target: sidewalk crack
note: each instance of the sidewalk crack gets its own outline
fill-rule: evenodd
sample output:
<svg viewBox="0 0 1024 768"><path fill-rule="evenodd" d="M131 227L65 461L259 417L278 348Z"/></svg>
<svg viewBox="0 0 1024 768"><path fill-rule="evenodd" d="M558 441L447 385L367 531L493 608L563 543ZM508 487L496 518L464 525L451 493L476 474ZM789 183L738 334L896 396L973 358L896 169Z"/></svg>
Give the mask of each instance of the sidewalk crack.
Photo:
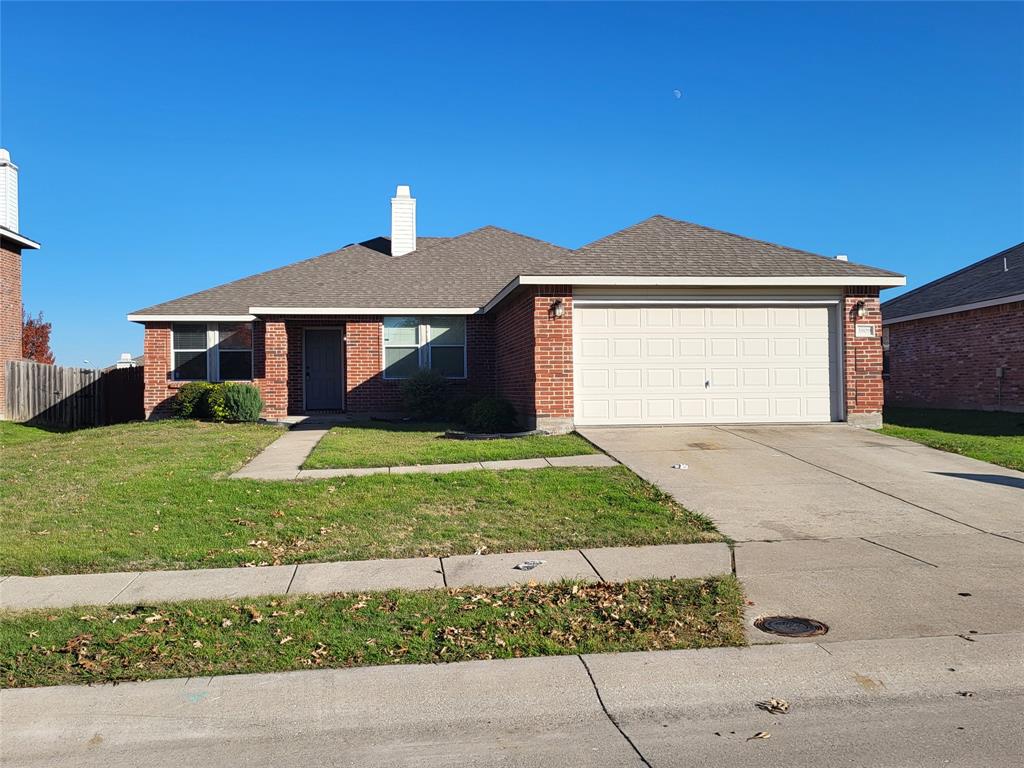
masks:
<svg viewBox="0 0 1024 768"><path fill-rule="evenodd" d="M935 568L939 568L939 566L927 561L904 552L893 547L888 546L864 537L860 537L862 541L866 542L885 549Z"/></svg>
<svg viewBox="0 0 1024 768"><path fill-rule="evenodd" d="M576 551L580 552L579 553L591 568L597 576L600 582L605 582L606 580L590 560L582 549Z"/></svg>
<svg viewBox="0 0 1024 768"><path fill-rule="evenodd" d="M607 718L620 734L638 757L643 765L652 768L651 764L634 743L607 708L602 697L593 675L590 669L582 655L576 654L584 668L590 681L602 710Z"/></svg>
<svg viewBox="0 0 1024 768"><path fill-rule="evenodd" d="M442 579L444 587L448 588L446 573L444 564L444 560L443 556L438 558L441 570Z"/></svg>
<svg viewBox="0 0 1024 768"><path fill-rule="evenodd" d="M112 597L108 600L106 604L109 605L113 604L115 600L133 584L142 574L142 572L137 572L129 582L120 590Z"/></svg>
<svg viewBox="0 0 1024 768"><path fill-rule="evenodd" d="M285 595L290 594L292 586L294 582L297 572L299 565L297 564L293 567L293 572L289 580L289 583L285 591Z"/></svg>

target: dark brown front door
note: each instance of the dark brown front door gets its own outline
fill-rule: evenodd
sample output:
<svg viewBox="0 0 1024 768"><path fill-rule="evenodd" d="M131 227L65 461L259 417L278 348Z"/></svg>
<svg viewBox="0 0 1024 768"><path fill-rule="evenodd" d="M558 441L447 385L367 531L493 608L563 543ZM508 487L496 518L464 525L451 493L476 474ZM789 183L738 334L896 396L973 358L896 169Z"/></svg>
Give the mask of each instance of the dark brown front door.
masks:
<svg viewBox="0 0 1024 768"><path fill-rule="evenodd" d="M339 329L306 329L304 335L305 410L341 410L344 405L344 356L343 331Z"/></svg>

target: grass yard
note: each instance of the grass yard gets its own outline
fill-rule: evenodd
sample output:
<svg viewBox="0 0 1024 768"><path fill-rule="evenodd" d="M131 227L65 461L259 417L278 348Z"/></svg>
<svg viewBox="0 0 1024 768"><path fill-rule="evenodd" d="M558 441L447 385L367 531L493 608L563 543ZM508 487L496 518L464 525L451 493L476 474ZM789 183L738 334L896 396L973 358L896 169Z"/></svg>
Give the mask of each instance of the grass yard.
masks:
<svg viewBox="0 0 1024 768"><path fill-rule="evenodd" d="M376 421L364 424L356 423L332 429L307 458L303 468L348 468L436 464L551 457L597 453L596 449L588 442L577 435L532 436L512 439L458 440L444 438L445 424L408 423L384 424Z"/></svg>
<svg viewBox="0 0 1024 768"><path fill-rule="evenodd" d="M910 440L938 449L952 452L1020 471L1024 471L1024 414L1018 413L959 410L885 408L883 434Z"/></svg>
<svg viewBox="0 0 1024 768"><path fill-rule="evenodd" d="M133 607L113 606L0 614L0 684L5 688L320 668L587 653L743 645L742 594L737 580L729 576L704 580L651 580L620 584L570 582L491 589L474 588L412 592L395 591L311 597L269 597L230 601L186 602Z"/></svg>
<svg viewBox="0 0 1024 768"><path fill-rule="evenodd" d="M0 574L22 575L254 565L318 561L468 554L485 548L490 552L722 540L708 519L689 512L624 468L475 471L441 475L383 475L295 483L223 479L282 433L275 427L165 421L55 433L0 421Z"/></svg>

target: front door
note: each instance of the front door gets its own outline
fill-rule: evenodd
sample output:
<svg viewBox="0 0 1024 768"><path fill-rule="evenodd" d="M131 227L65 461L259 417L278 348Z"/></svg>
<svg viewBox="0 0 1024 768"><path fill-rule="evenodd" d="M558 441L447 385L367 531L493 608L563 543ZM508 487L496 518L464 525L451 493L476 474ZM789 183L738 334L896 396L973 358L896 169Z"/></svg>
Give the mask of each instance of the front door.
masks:
<svg viewBox="0 0 1024 768"><path fill-rule="evenodd" d="M339 329L305 329L304 344L305 410L342 410L344 403L344 367L343 332Z"/></svg>

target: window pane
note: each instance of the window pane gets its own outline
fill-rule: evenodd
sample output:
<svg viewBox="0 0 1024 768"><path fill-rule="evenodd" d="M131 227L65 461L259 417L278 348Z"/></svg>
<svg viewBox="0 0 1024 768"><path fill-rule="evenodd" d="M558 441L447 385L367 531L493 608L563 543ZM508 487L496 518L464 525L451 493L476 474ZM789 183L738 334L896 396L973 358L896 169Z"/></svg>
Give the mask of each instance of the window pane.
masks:
<svg viewBox="0 0 1024 768"><path fill-rule="evenodd" d="M174 352L174 378L180 380L205 380L207 376L207 354L205 350L201 351Z"/></svg>
<svg viewBox="0 0 1024 768"><path fill-rule="evenodd" d="M464 347L445 347L431 346L431 368L449 378L465 378L464 353Z"/></svg>
<svg viewBox="0 0 1024 768"><path fill-rule="evenodd" d="M252 327L250 323L219 323L218 330L219 345L221 349L246 350L251 350L252 346Z"/></svg>
<svg viewBox="0 0 1024 768"><path fill-rule="evenodd" d="M384 331L384 345L398 345L409 346L418 344L417 334L419 321L414 317L385 317L383 321Z"/></svg>
<svg viewBox="0 0 1024 768"><path fill-rule="evenodd" d="M207 349L207 329L205 324L199 324L175 324L173 327L173 343L174 349Z"/></svg>
<svg viewBox="0 0 1024 768"><path fill-rule="evenodd" d="M417 347L387 347L385 351L385 378L407 378L413 375L419 368Z"/></svg>
<svg viewBox="0 0 1024 768"><path fill-rule="evenodd" d="M221 380L250 380L252 376L252 353L248 351L221 351L219 357Z"/></svg>
<svg viewBox="0 0 1024 768"><path fill-rule="evenodd" d="M465 341L465 317L433 317L429 318L430 326L430 341L444 345L463 345Z"/></svg>

